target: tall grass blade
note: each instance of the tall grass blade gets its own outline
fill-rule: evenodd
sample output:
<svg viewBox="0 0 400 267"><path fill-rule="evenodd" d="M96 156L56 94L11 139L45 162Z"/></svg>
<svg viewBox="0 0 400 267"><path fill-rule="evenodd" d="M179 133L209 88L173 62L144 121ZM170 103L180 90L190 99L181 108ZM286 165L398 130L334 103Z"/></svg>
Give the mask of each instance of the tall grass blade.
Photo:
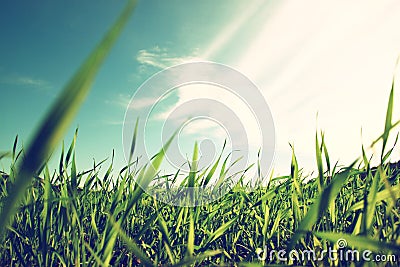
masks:
<svg viewBox="0 0 400 267"><path fill-rule="evenodd" d="M189 209L189 228L187 246L187 257L191 257L194 256L195 237L195 233L194 216L194 212L192 208L186 208Z"/></svg>
<svg viewBox="0 0 400 267"><path fill-rule="evenodd" d="M322 157L321 148L319 142L318 133L316 133L315 143L316 155L317 164L318 172L318 191L321 192L322 192L324 181L324 175L323 170Z"/></svg>
<svg viewBox="0 0 400 267"><path fill-rule="evenodd" d="M392 85L392 86L388 102L386 115L384 131L382 139L383 143L382 147L381 160L383 164L383 159L386 146L392 126L393 103L394 93L394 80L393 78Z"/></svg>
<svg viewBox="0 0 400 267"><path fill-rule="evenodd" d="M329 155L327 147L325 141L325 135L326 134L322 133L322 147L325 158L325 160L327 168L328 174L331 174L331 164Z"/></svg>
<svg viewBox="0 0 400 267"><path fill-rule="evenodd" d="M380 180L383 175L383 171L380 166L379 168L378 166L378 170L373 178L372 184L369 190L368 196L367 199L367 206L366 213L362 215L366 218L365 224L366 230L364 234L367 234L369 229L372 227L372 224L375 217L376 204L377 198L377 193L379 189Z"/></svg>
<svg viewBox="0 0 400 267"><path fill-rule="evenodd" d="M300 185L298 179L299 173L298 164L293 145L290 145L292 149L292 153L291 170L291 176L293 180L293 185L298 196L301 196L302 193L301 192Z"/></svg>
<svg viewBox="0 0 400 267"><path fill-rule="evenodd" d="M15 162L16 160L17 151L16 153L17 148L18 140L18 135L16 135L13 146L12 153L12 161Z"/></svg>
<svg viewBox="0 0 400 267"><path fill-rule="evenodd" d="M129 159L128 163L130 164L135 150L137 137L138 128L139 118L137 118L135 125L134 132L133 134L131 146L130 150Z"/></svg>
<svg viewBox="0 0 400 267"><path fill-rule="evenodd" d="M298 180L299 172L298 168L298 164L294 149L294 146L291 145L292 149L291 173L292 181L292 212L295 226L296 224L296 227L301 219L301 212L299 202L299 198L302 194L300 187L300 184Z"/></svg>
<svg viewBox="0 0 400 267"><path fill-rule="evenodd" d="M203 187L206 187L210 181L214 174L217 168L222 156L224 150L226 145L226 141L225 139L223 147L219 156L212 167L204 180L203 185Z"/></svg>
<svg viewBox="0 0 400 267"><path fill-rule="evenodd" d="M223 183L226 177L226 176L227 171L225 171L227 164L227 163L231 155L231 153L229 153L225 159L221 167L221 168L220 172L219 177L212 191L213 193L218 192L218 191Z"/></svg>
<svg viewBox="0 0 400 267"><path fill-rule="evenodd" d="M197 171L198 159L198 144L199 143L195 142L193 153L193 157L192 160L191 165L188 182L188 186L189 188L193 188L195 184L195 179Z"/></svg>

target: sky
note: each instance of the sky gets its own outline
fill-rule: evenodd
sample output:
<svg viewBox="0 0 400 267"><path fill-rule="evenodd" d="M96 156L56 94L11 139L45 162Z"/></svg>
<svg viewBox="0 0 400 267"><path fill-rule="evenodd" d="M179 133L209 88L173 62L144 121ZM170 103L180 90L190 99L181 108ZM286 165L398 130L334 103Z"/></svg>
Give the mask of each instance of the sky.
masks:
<svg viewBox="0 0 400 267"><path fill-rule="evenodd" d="M287 175L290 171L291 149L289 143L294 145L299 164L306 173L315 170L315 132L323 130L332 162L348 164L360 155L362 143L367 146L383 132L386 107L397 57L400 53L400 2L396 0L368 1L319 1L315 0L293 1L248 1L230 0L216 1L151 0L139 2L133 15L97 76L91 92L65 138L65 143L70 144L75 127L79 127L77 146L78 169L89 168L94 163L110 157L114 148L116 170L125 164L122 137L124 117L131 99L145 81L163 69L186 62L211 61L226 65L245 75L257 85L272 114L275 131L275 147L273 167L275 175ZM1 38L0 47L0 151L9 151L17 134L22 145L26 146L34 130L66 83L113 22L125 5L125 1L58 1L44 0L39 2L5 0L0 11ZM231 107L232 113L243 119L248 139L253 142L251 160L256 155L258 142L254 118L247 119L250 114L237 98L226 95L216 86L196 85L177 88L153 112L149 130L139 133L149 141L149 153L155 153L160 147L158 136L168 114L188 101L204 97L213 99ZM195 120L182 130L181 154L189 158L195 139L202 144L204 158L208 152L217 155L228 132L211 120ZM137 113L142 123L146 121L142 109L154 103L156 97L150 93L137 100L135 108L127 111ZM399 93L396 89L394 119L400 118L397 102ZM3 160L0 164L0 169L8 170L7 162ZM211 140L212 144L200 141ZM378 153L378 149L368 153Z"/></svg>

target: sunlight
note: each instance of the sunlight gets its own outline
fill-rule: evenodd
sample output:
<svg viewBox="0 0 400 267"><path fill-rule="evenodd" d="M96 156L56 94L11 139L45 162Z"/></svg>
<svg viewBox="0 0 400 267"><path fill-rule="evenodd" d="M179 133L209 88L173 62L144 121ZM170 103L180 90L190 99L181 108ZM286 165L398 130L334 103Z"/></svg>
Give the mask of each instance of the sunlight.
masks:
<svg viewBox="0 0 400 267"><path fill-rule="evenodd" d="M360 99L365 107L375 107L377 103L385 103L386 92L390 89L391 75L399 51L400 43L397 28L400 23L398 14L400 7L396 1L388 0L379 2L373 1L356 1L322 2L313 0L306 3L289 1L278 6L272 17L266 17L264 25L260 26L256 37L237 59L235 66L259 85L273 112L278 135L277 156L278 170L287 168L282 162L290 162L290 154L281 152L288 149L287 140L296 142L300 151L305 151L313 145L316 126L315 114L320 113L321 121L330 123L321 125L329 134L336 146L331 149L336 160L342 154L341 162L350 161L360 150L360 128L364 127L364 140L372 140L382 131L374 126L381 121L385 110L361 109L353 103L355 99ZM309 171L315 168L314 152L310 151L302 157L307 162L302 162ZM355 126L353 118L361 118ZM348 129L343 133L342 128ZM342 125L338 129L335 125Z"/></svg>
<svg viewBox="0 0 400 267"><path fill-rule="evenodd" d="M222 30L218 36L207 49L205 53L200 57L207 59L211 58L217 53L225 46L226 46L228 42L232 40L233 37L254 14L264 7L265 10L265 2L266 1L262 0L251 1L250 6L242 13L235 16L235 20L227 23L227 27Z"/></svg>

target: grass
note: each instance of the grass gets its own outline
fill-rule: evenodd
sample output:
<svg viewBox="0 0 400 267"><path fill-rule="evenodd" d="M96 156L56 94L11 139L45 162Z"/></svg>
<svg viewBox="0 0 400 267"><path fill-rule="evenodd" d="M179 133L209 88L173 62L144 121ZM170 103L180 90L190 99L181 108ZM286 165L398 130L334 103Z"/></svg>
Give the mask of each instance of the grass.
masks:
<svg viewBox="0 0 400 267"><path fill-rule="evenodd" d="M400 255L400 189L399 181L400 169L397 164L389 164L389 159L397 146L388 147L389 136L400 122L393 123L393 85L389 100L383 134L373 143L382 142L381 164L373 169L363 147L361 157L346 167L332 166L323 134L316 134L317 177L305 177L299 167L293 145L290 175L271 179L267 185L260 185L250 192L241 178L236 185L227 184L226 170L230 168L221 157L205 170L197 170L198 148L195 143L189 174L179 188L205 187L215 174L219 177L215 191L231 186L230 190L218 200L193 207L173 206L145 193L142 187L151 190L160 190L151 183L156 179L164 181L168 188L173 187L177 175L158 177L158 170L164 158L164 153L174 136L166 143L147 165L140 167L134 159L135 137L134 133L129 164L120 171L117 177L113 177L113 162L106 167L106 162L95 163L92 169L80 171L76 169L75 154L75 144L77 133L68 149L62 149L58 169L51 172L47 164L49 156L60 141L89 91L95 75L135 6L135 1L129 1L119 19L69 82L40 125L26 150L18 149L18 138L16 138L11 153L0 154L0 160L9 156L12 162L9 170L0 173L0 225L1 231L0 266L109 266L166 266L214 265L221 266L262 266L266 264L329 265L350 265L350 262L326 258L321 261L303 259L283 260L277 257L258 259L257 252L285 249L313 250L318 256L330 247L337 248L336 240L345 239L348 247L380 253ZM201 191L189 190L185 197L192 203L202 204ZM247 170L239 174L244 179ZM216 170L220 164L221 172L217 174ZM102 176L101 168L108 170Z"/></svg>
<svg viewBox="0 0 400 267"><path fill-rule="evenodd" d="M261 266L267 263L290 263L276 259L258 260L256 252L265 247L269 250L276 249L294 249L299 250L312 249L318 252L329 246L333 247L338 239L345 238L349 246L362 250L368 249L377 253L400 255L399 233L400 195L399 181L400 169L397 165L384 162L376 168L371 168L368 161L360 160L358 168L354 165L338 169L330 175L325 170L322 180L324 185L320 194L320 178L303 177L293 149L290 176L273 178L268 184L251 191L239 183L219 200L196 207L181 207L169 205L143 192L135 181L139 179L148 181L157 176L157 170L168 143L147 166L140 167L135 163L121 171L117 177L110 176L112 165L105 166L105 162L94 165L92 169L78 172L75 166L75 137L68 150L61 153L58 170L51 173L46 165L33 179L26 195L14 218L0 247L0 266L68 266L72 265L159 266L219 265L226 266L242 265L246 262ZM12 177L3 173L0 190L2 206L12 184ZM193 166L184 186L202 184L208 178L204 174L200 181L193 177L196 172ZM15 158L11 168L17 164L23 153L14 150ZM319 265L317 261L299 260L292 263ZM347 264L324 259L323 265ZM104 175L100 175L100 170L103 165L107 170ZM323 142L319 147L323 149Z"/></svg>

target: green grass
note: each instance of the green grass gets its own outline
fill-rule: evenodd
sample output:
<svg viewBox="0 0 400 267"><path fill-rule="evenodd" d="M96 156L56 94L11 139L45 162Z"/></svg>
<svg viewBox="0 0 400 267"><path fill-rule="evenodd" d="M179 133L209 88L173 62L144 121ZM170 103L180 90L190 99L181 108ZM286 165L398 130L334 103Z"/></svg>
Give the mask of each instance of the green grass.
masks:
<svg viewBox="0 0 400 267"><path fill-rule="evenodd" d="M113 166L104 166L108 171L100 176L100 169L106 162L96 164L92 169L79 172L75 166L74 139L67 153L62 152L58 169L51 173L46 165L33 179L26 195L0 247L0 265L50 266L57 265L107 266L164 265L187 266L191 264L200 265L239 265L245 263L288 263L274 259L263 262L258 260L256 251L265 246L269 249L314 249L318 251L329 246L333 246L338 239L345 238L350 246L361 250L368 249L375 252L400 255L399 233L400 196L399 179L400 168L386 162L374 169L361 159L358 168L351 166L338 169L331 176L325 171L322 179L324 186L319 194L321 177L312 178L303 176L298 166L294 150L291 165L291 175L272 179L267 186L261 186L250 192L245 186L238 184L219 200L196 207L177 207L166 204L145 193L136 183L136 179L149 181L156 176L167 144L147 166L140 167L135 163L121 171L117 178L110 175ZM4 173L0 189L2 206L9 192L13 180ZM207 177L203 176L202 181L194 182L197 173L193 164L185 186L203 184ZM295 264L310 264L310 261L299 261ZM12 167L21 159L16 156ZM325 264L334 264L326 258Z"/></svg>
<svg viewBox="0 0 400 267"><path fill-rule="evenodd" d="M389 137L400 122L393 123L393 84L382 134L372 145L382 142L381 164L373 169L362 146L361 156L348 166L341 167L331 164L323 133L316 135L315 151L317 160L318 177L305 177L298 165L294 147L291 164L288 161L288 176L271 178L267 185L260 185L254 190L249 191L241 178L236 186L229 184L230 178L225 176L229 167L226 159L219 158L205 170L197 169L198 147L195 143L189 174L178 187L174 187L177 175L159 177L158 172L172 137L145 166L139 166L134 159L137 126L134 132L129 164L121 170L117 176L113 176L113 162L106 166L107 162L94 163L93 169L77 171L75 159L75 145L77 133L68 149L62 148L58 169L51 172L47 164L49 156L62 139L72 120L89 91L94 77L134 8L136 1L129 1L119 19L69 82L36 131L30 144L25 151L18 149L18 138L16 138L10 153L0 154L0 159L10 158L12 162L10 168L0 173L0 225L1 231L0 266L109 266L166 266L214 265L225 266L261 266L266 264L337 265L347 266L351 264L325 258L322 262L302 260L292 261L283 261L276 258L259 260L256 253L265 248L269 250L291 249L302 250L314 250L318 254L329 247L337 248L337 239L346 239L349 248L367 249L377 253L400 255L400 201L399 164L389 164L391 153L398 152L395 145L388 145ZM158 191L161 197L163 191L151 184L155 179L163 182L171 190L203 186L205 190L189 190L186 199L189 203L204 204L193 207L181 207L169 205L146 193L143 189ZM210 203L203 201L201 193L210 193L207 188L212 177L217 175L217 185L211 192L216 193L231 185L230 191L219 199ZM245 177L247 169L237 175ZM107 171L102 175L101 168ZM216 173L219 166L221 171Z"/></svg>

